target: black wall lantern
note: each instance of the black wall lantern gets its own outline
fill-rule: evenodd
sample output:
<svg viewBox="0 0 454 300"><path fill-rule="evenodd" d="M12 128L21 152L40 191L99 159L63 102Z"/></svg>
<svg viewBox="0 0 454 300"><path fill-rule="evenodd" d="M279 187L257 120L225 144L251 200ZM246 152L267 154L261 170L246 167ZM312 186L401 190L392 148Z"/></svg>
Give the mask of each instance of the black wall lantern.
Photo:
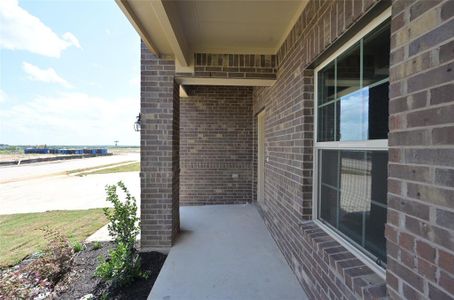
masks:
<svg viewBox="0 0 454 300"><path fill-rule="evenodd" d="M134 124L134 130L138 132L139 131L141 130L141 114L140 112L138 116L136 116L136 120Z"/></svg>

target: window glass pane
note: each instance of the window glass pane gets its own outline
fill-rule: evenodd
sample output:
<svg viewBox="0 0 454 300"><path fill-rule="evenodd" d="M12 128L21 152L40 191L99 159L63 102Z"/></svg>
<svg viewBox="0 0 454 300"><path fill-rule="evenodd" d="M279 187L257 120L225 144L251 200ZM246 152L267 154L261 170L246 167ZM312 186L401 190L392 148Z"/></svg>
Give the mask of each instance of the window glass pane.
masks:
<svg viewBox="0 0 454 300"><path fill-rule="evenodd" d="M387 214L386 208L378 205L372 204L370 208L366 215L365 228L365 248L372 253L379 259L383 262L386 262L386 243L385 236L384 232Z"/></svg>
<svg viewBox="0 0 454 300"><path fill-rule="evenodd" d="M339 229L349 237L362 245L362 239L363 217L364 213L370 209L370 203L367 199L366 194L366 176L367 163L365 159L365 152L355 151L341 151L341 163L340 186L340 201L339 224Z"/></svg>
<svg viewBox="0 0 454 300"><path fill-rule="evenodd" d="M368 198L375 202L385 205L387 204L387 192L388 154L386 151L371 151L367 153L368 161L367 180L368 194Z"/></svg>
<svg viewBox="0 0 454 300"><path fill-rule="evenodd" d="M369 118L368 139L387 139L389 130L388 125L389 111L388 113L389 102L389 98L388 94L389 88L389 82L387 81L383 83L369 88L364 88L367 90L369 101L368 112Z"/></svg>
<svg viewBox="0 0 454 300"><path fill-rule="evenodd" d="M388 134L389 104L389 72L390 26L388 22L369 34L329 64L318 73L317 124L317 141L322 142L340 141L336 144L336 150L321 149L317 151L319 155L318 184L318 203L319 213L318 217L364 252L376 259L386 263L386 244L384 234L387 211L387 177L388 151L342 149L343 141L364 141L376 139L387 139Z"/></svg>
<svg viewBox="0 0 454 300"><path fill-rule="evenodd" d="M335 81L335 71L334 62L332 62L321 71L318 74L318 99L319 99L318 103L319 105L330 101L334 99L335 89L335 85L334 87Z"/></svg>
<svg viewBox="0 0 454 300"><path fill-rule="evenodd" d="M387 151L327 150L319 150L319 218L327 223L344 235L355 242L358 247L362 246L374 256L384 262L386 261L384 230L386 218L387 171L388 155Z"/></svg>
<svg viewBox="0 0 454 300"><path fill-rule="evenodd" d="M341 140L340 125L340 119L341 121L340 112L341 112L340 101L336 101L335 104L336 102L335 112L336 116L335 121L336 119L335 141L339 141Z"/></svg>
<svg viewBox="0 0 454 300"><path fill-rule="evenodd" d="M322 168L321 177L321 182L325 184L329 185L335 188L338 188L337 182L338 172L338 156L339 152L335 150L325 150L322 154L322 159L321 164Z"/></svg>
<svg viewBox="0 0 454 300"><path fill-rule="evenodd" d="M337 93L337 98L342 97L354 92L360 88L360 47L358 43L357 45L337 59L337 81L336 85Z"/></svg>
<svg viewBox="0 0 454 300"><path fill-rule="evenodd" d="M363 86L367 86L387 78L389 77L390 31L389 23L387 26L381 28L364 38L363 47Z"/></svg>
<svg viewBox="0 0 454 300"><path fill-rule="evenodd" d="M368 140L369 112L368 88L365 88L341 97L340 102L339 127L339 137L341 141Z"/></svg>
<svg viewBox="0 0 454 300"><path fill-rule="evenodd" d="M333 141L334 139L334 127L335 123L334 118L334 107L335 103L330 103L330 104L323 106L318 109L318 140L319 142L324 141Z"/></svg>
<svg viewBox="0 0 454 300"><path fill-rule="evenodd" d="M327 186L321 183L320 194L320 216L323 220L327 222L336 228L337 220L337 210L338 212L337 203L337 190Z"/></svg>

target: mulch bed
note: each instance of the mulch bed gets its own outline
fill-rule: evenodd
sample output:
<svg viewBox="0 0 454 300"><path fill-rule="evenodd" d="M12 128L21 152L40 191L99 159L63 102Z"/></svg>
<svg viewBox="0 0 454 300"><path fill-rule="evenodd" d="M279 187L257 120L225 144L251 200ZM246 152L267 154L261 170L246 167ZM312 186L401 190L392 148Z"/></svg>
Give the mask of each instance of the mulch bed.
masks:
<svg viewBox="0 0 454 300"><path fill-rule="evenodd" d="M147 299L153 285L167 256L159 252L141 253L142 271L148 271L149 275L147 279L138 279L133 283L127 287L115 288L94 276L95 270L99 262L99 256L107 257L108 251L114 247L113 243L102 243L101 249L93 249L94 243L88 244L86 249L76 254L74 258L71 270L56 286L54 290L54 297L57 299L79 299L88 294L92 294L95 299L106 297L109 299Z"/></svg>
<svg viewBox="0 0 454 300"><path fill-rule="evenodd" d="M20 284L20 287L34 292L30 294L31 299L79 299L83 297L90 299L147 299L153 285L167 256L159 252L141 253L141 257L142 271L147 271L149 275L147 279L138 279L130 285L125 287L117 288L111 285L94 276L95 270L99 263L99 256L107 257L109 249L113 248L114 244L110 242L104 242L99 249L94 249L94 243L86 244L86 248L80 252L75 254L71 261L69 271L63 275L53 288L45 280L43 284L37 282L40 280L34 280L34 274L21 271L28 265L37 259L39 259L39 255L33 255L17 265L8 269L0 270L0 280L4 280L9 278L13 275L20 279L23 275L30 279L30 275L33 280L24 280L24 285ZM0 300L7 299L0 291ZM91 295L91 298L86 296Z"/></svg>

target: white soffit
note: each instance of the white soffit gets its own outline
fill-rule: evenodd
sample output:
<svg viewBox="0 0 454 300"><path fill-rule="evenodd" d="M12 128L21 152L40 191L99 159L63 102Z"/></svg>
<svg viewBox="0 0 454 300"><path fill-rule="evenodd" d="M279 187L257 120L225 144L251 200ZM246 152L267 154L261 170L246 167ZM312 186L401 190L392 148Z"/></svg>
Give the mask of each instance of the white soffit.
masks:
<svg viewBox="0 0 454 300"><path fill-rule="evenodd" d="M172 54L172 50L164 34L160 33L163 31L159 21L151 5L151 1L146 1L116 0L118 5L135 29L141 38L147 45L150 51L158 55L166 54L167 55Z"/></svg>
<svg viewBox="0 0 454 300"><path fill-rule="evenodd" d="M244 53L275 54L288 34L307 3L307 1L298 0L238 1L233 0L227 1L220 0L214 1L201 1L179 0L176 6L186 38L191 49L195 52L222 53Z"/></svg>
<svg viewBox="0 0 454 300"><path fill-rule="evenodd" d="M231 53L254 54L276 54L276 53L307 4L308 0L174 0L170 1L162 0L116 0L118 4L140 35L151 51L159 55L170 55L175 57L181 65L190 65L194 53Z"/></svg>

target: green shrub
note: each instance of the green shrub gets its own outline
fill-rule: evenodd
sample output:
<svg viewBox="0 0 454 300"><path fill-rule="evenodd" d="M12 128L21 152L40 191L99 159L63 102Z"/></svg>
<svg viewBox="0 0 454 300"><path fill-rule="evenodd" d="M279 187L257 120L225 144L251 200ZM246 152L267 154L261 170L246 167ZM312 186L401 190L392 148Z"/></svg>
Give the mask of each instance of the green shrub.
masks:
<svg viewBox="0 0 454 300"><path fill-rule="evenodd" d="M139 218L137 216L137 212L136 199L129 192L124 183L120 181L115 185L106 185L107 198L106 200L112 203L114 207L111 209L105 208L104 212L107 218L110 222L108 226L109 234L114 239L117 244L122 243L130 248L134 247L135 240L140 230ZM117 191L117 186L122 190L125 195L125 199L124 204L119 198Z"/></svg>
<svg viewBox="0 0 454 300"><path fill-rule="evenodd" d="M74 253L77 253L85 249L85 247L83 243L77 241L72 244L72 245Z"/></svg>
<svg viewBox="0 0 454 300"><path fill-rule="evenodd" d="M106 281L113 280L115 284L122 286L127 285L134 281L135 279L144 275L141 270L140 258L137 254L133 252L124 244L120 242L115 248L109 251L109 259L100 258L100 263L97 268L95 274L99 277Z"/></svg>
<svg viewBox="0 0 454 300"><path fill-rule="evenodd" d="M136 237L139 233L140 228L139 219L136 214L137 208L134 197L132 197L125 185L121 181L116 185L106 185L107 200L113 204L113 209L104 209L105 214L110 223L108 226L109 234L114 240L115 244L115 248L109 251L109 259L100 258L100 262L96 270L95 275L106 281L112 281L114 285L123 286L129 284L139 277L145 277L148 275L141 271L141 263L140 258L134 246ZM117 187L119 187L125 195L124 201L121 201L117 193Z"/></svg>

